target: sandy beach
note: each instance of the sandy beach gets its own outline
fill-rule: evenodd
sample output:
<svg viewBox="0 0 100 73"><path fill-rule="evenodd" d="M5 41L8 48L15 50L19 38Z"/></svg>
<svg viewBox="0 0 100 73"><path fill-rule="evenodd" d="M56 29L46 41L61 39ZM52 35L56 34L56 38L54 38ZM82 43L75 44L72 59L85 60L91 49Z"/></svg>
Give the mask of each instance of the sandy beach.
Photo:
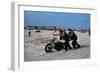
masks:
<svg viewBox="0 0 100 73"><path fill-rule="evenodd" d="M24 32L24 61L26 62L35 61L39 61L54 60L63 60L67 59L65 60L70 59L86 59L90 58L90 38L88 34L88 32L83 33L81 32L75 31L76 35L77 33L78 38L78 42L81 46L81 48L79 49L74 50L70 50L67 52L66 52L63 50L59 51L59 52L57 51L49 53L46 53L44 49L46 44L52 39L52 35L53 31L47 30L40 30L42 31L37 33L32 30L31 37L28 36L28 30L25 29ZM70 42L71 44L71 41Z"/></svg>

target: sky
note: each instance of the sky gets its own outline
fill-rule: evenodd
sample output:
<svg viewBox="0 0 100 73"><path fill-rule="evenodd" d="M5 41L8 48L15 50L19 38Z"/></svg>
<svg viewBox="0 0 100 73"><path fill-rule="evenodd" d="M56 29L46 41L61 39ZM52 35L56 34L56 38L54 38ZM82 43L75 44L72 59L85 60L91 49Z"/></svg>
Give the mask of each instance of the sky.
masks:
<svg viewBox="0 0 100 73"><path fill-rule="evenodd" d="M90 27L90 14L84 13L69 13L65 12L67 13L61 12L50 12L36 11L24 11L24 26L56 26L61 28L70 29L68 28L75 29L89 29Z"/></svg>

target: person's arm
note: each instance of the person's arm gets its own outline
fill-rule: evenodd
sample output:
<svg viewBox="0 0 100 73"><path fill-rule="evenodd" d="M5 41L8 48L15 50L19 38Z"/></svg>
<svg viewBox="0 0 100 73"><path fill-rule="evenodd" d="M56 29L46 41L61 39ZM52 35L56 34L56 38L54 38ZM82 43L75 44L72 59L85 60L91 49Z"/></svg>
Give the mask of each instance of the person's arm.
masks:
<svg viewBox="0 0 100 73"><path fill-rule="evenodd" d="M58 33L53 33L54 36L61 35Z"/></svg>
<svg viewBox="0 0 100 73"><path fill-rule="evenodd" d="M69 32L68 34L69 38L69 42L70 41L72 36L73 36L73 32Z"/></svg>

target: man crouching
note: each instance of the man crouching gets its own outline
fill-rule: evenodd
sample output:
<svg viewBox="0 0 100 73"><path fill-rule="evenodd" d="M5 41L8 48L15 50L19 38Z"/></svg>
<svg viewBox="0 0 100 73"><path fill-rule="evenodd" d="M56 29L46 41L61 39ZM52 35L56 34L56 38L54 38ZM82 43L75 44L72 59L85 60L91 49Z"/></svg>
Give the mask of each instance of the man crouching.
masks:
<svg viewBox="0 0 100 73"><path fill-rule="evenodd" d="M78 37L77 36L73 30L72 29L68 29L69 33L68 31L69 40L72 40L72 45L74 49L79 48L80 48L80 46L77 42Z"/></svg>

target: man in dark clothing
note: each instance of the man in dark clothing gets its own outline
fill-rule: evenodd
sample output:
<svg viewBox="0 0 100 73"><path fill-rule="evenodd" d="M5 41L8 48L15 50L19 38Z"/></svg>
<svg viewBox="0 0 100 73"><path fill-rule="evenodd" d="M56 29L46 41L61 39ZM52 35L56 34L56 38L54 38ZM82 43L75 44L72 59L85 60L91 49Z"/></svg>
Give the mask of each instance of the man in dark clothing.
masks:
<svg viewBox="0 0 100 73"><path fill-rule="evenodd" d="M29 30L28 34L29 32L29 38L31 35L32 28L30 26Z"/></svg>
<svg viewBox="0 0 100 73"><path fill-rule="evenodd" d="M88 31L90 37L91 32L90 34L90 29Z"/></svg>
<svg viewBox="0 0 100 73"><path fill-rule="evenodd" d="M72 40L72 45L74 49L79 48L80 48L80 46L77 42L78 37L77 36L74 32L73 30L69 29L68 28L69 34L68 32L69 40Z"/></svg>
<svg viewBox="0 0 100 73"><path fill-rule="evenodd" d="M70 49L72 49L69 43L69 37L67 33L63 30L58 31L60 32L60 40L65 40L65 44L64 42L65 46L65 51L68 51L68 47Z"/></svg>

